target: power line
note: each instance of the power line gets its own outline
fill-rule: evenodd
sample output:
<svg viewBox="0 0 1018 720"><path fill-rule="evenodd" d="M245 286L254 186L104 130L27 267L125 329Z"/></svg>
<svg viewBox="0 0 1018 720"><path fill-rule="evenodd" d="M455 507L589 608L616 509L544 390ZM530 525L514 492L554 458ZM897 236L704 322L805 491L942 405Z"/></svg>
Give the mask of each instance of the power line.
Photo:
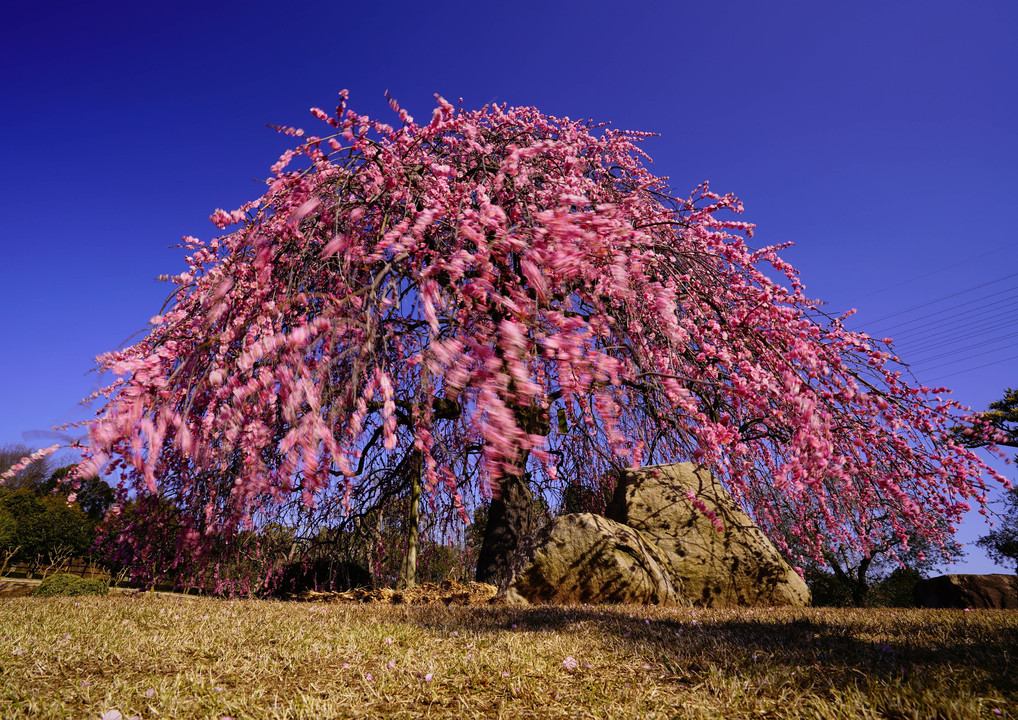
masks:
<svg viewBox="0 0 1018 720"><path fill-rule="evenodd" d="M968 354L961 358L948 361L924 368L923 371L925 372L942 367L947 367L976 359L996 355L1011 348L998 348L991 350L985 350L980 352Z"/></svg>
<svg viewBox="0 0 1018 720"><path fill-rule="evenodd" d="M889 291L946 271L952 271L959 267L970 263L1003 250L1009 250L1013 252L1014 246L1013 240L1008 242L998 247L975 256L971 256L966 259L959 262L943 266L921 275L891 285L885 286L880 289L861 295L858 299L863 299L884 293Z"/></svg>
<svg viewBox="0 0 1018 720"><path fill-rule="evenodd" d="M958 350L954 349L947 352L919 359L911 359L907 364L910 366L916 366L925 364L933 360L957 354ZM1018 338L1018 332L1014 332L1010 334L989 340L988 343L996 343L1013 338ZM986 352L985 347L982 347L983 351Z"/></svg>
<svg viewBox="0 0 1018 720"><path fill-rule="evenodd" d="M941 310L898 323L889 326L879 334L885 335L892 334L895 328L906 326L917 325L920 321L939 316L965 306L983 302L1001 293L995 293L990 295L977 298L944 310ZM980 307L965 311L963 315L972 312L977 312L988 307L994 306L1014 300L1018 300L1018 286L1007 291L1003 291L1005 297L988 305L981 305Z"/></svg>
<svg viewBox="0 0 1018 720"><path fill-rule="evenodd" d="M993 285L1002 281L1018 277L1018 273L1014 273L965 289L944 296L927 302L918 304L900 311L888 314L869 322L872 324L877 324L887 319L905 314L914 310L923 308L972 291Z"/></svg>
<svg viewBox="0 0 1018 720"><path fill-rule="evenodd" d="M1018 278L1018 273L1011 273L878 317L861 329L873 338L895 334L893 349L902 364L922 375L939 368L956 367L996 356L1012 348L1008 342L1018 336L1018 332L1013 332L1018 314L1018 287L1013 283L1004 288L997 288L973 298L937 309L932 309L938 305ZM927 382L932 382L1017 360L1017 355L984 362L942 374ZM968 259L862 296L869 297L915 281L1013 246L1009 244ZM915 317L914 312L926 308L933 310ZM878 333L871 329L882 323L884 329ZM906 360L908 354L919 355L919 359ZM965 341L965 347L957 347L961 341ZM929 365L943 358L944 362Z"/></svg>
<svg viewBox="0 0 1018 720"><path fill-rule="evenodd" d="M1018 355L1013 356L981 365L965 369L937 377L930 380L927 382L932 382L940 380L976 370L1014 360L1018 360Z"/></svg>
<svg viewBox="0 0 1018 720"><path fill-rule="evenodd" d="M951 318L945 318L943 322L931 325L925 328L918 328L908 333L891 338L896 346L920 345L939 335L953 333L979 327L998 324L1009 324L1012 319L1018 317L1018 301L1004 307L995 309L989 308L984 311L971 313L964 313Z"/></svg>
<svg viewBox="0 0 1018 720"><path fill-rule="evenodd" d="M1011 326L1007 320L1014 317L1013 312L995 314L974 324L970 323L938 330L932 333L926 333L913 339L907 339L903 341L895 341L894 346L896 352L915 353L925 352L945 342L955 341L1001 330L1008 330Z"/></svg>

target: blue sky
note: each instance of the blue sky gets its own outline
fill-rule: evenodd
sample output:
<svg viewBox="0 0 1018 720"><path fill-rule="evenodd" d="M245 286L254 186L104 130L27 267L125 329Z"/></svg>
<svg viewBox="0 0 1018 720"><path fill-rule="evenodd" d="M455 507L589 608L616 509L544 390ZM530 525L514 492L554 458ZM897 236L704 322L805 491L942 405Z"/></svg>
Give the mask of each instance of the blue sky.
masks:
<svg viewBox="0 0 1018 720"><path fill-rule="evenodd" d="M854 327L899 337L906 360L912 351L919 379L947 383L960 401L980 409L1018 381L1018 244L1009 216L1018 198L1018 2L900 2L798 3L576 2L280 3L276 2L76 3L41 0L6 9L0 32L0 243L3 251L0 443L51 444L39 431L86 415L76 403L97 385L89 370L95 355L125 343L157 313L170 288L154 278L183 270L183 251L169 248L187 234L209 239L216 231L207 218L216 207L231 209L261 193L256 182L290 143L264 126L271 123L316 127L309 106L334 107L338 90L349 88L353 109L389 119L386 89L412 113L427 118L436 92L471 109L493 102L536 106L548 114L609 121L616 127L661 133L644 145L679 194L704 181L741 197L760 244L795 242L783 255L800 270L809 294L827 301L832 312L859 308ZM973 547L957 571L1002 572ZM986 530L973 521L959 535L967 543Z"/></svg>

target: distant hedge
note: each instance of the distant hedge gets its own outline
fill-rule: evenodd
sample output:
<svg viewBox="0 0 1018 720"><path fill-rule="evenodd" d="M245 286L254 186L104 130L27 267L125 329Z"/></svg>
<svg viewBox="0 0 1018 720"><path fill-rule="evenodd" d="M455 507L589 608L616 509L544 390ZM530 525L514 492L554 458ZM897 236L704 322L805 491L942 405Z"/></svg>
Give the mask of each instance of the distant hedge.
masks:
<svg viewBox="0 0 1018 720"><path fill-rule="evenodd" d="M66 574L58 574L46 578L33 593L33 596L52 596L63 595L68 596L91 595L108 595L108 583L101 579L86 579Z"/></svg>

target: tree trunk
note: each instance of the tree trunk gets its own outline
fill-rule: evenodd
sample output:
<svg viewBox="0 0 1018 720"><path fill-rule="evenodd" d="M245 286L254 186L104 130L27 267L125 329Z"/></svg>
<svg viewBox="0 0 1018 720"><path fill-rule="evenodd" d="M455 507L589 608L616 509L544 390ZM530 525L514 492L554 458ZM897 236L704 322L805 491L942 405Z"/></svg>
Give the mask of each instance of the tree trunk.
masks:
<svg viewBox="0 0 1018 720"><path fill-rule="evenodd" d="M529 452L521 452L515 463L516 472L501 479L499 496L493 499L489 511L485 533L478 556L476 577L479 582L487 582L502 589L509 583L509 562L516 550L520 541L536 529L540 514L529 486L529 477L526 471ZM517 424L524 432L546 436L550 431L549 420L543 408L515 406L513 410Z"/></svg>
<svg viewBox="0 0 1018 720"><path fill-rule="evenodd" d="M836 557L831 553L825 551L824 556L834 572L836 578L846 586L851 596L853 606L862 607L866 604L868 589L868 584L865 579L866 573L872 561L872 557L864 557L859 566L853 573L852 569L846 564L845 568L842 568Z"/></svg>
<svg viewBox="0 0 1018 720"><path fill-rule="evenodd" d="M419 547L419 525L420 521L421 479L423 467L423 457L420 451L415 450L412 454L409 473L410 477L409 509L408 518L408 547L406 555L400 584L402 588L409 588L416 585L417 558Z"/></svg>
<svg viewBox="0 0 1018 720"><path fill-rule="evenodd" d="M533 495L529 487L526 474L520 469L519 474L502 477L500 495L493 499L490 506L483 541L478 555L476 577L477 581L493 584L502 589L508 582L509 560L516 550L521 539L536 529L536 511Z"/></svg>
<svg viewBox="0 0 1018 720"><path fill-rule="evenodd" d="M853 604L857 607L862 607L867 604L869 587L866 578L867 571L872 561L872 557L864 557L861 561L856 573L856 577L852 587Z"/></svg>

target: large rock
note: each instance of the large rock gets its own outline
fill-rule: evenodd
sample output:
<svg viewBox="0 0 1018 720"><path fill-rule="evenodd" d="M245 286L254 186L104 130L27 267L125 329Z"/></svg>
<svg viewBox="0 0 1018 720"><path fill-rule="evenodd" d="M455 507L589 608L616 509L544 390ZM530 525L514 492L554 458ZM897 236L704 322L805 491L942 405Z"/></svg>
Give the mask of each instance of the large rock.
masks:
<svg viewBox="0 0 1018 720"><path fill-rule="evenodd" d="M913 590L914 600L919 607L938 608L976 608L999 609L1018 609L1018 576L1003 574L950 574L918 581Z"/></svg>
<svg viewBox="0 0 1018 720"><path fill-rule="evenodd" d="M562 604L597 603L674 604L680 600L668 575L666 558L640 532L595 514L581 513L560 516L522 541L510 564L510 582L505 599L511 603L547 603Z"/></svg>
<svg viewBox="0 0 1018 720"><path fill-rule="evenodd" d="M727 492L709 471L692 462L630 469L619 473L615 494L606 512L608 518L637 530L654 544L667 559L671 579L679 595L700 606L763 605L770 606L802 606L810 604L810 592L804 581L788 564L749 516L738 507ZM714 514L724 527L720 532L704 510ZM703 504L704 509L698 509L691 497Z"/></svg>

